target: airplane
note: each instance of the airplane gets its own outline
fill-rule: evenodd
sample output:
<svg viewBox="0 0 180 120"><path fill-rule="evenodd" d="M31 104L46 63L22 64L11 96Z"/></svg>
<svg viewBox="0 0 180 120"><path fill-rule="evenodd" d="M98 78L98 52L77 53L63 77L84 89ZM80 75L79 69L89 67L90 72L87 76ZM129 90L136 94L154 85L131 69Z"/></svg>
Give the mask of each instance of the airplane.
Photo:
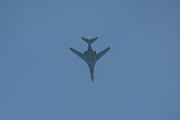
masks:
<svg viewBox="0 0 180 120"><path fill-rule="evenodd" d="M89 68L91 76L92 81L93 83L94 75L93 77L94 72L94 68L95 64L104 54L110 50L110 47L109 47L105 49L99 53L97 54L95 50L92 50L92 46L91 45L94 41L98 39L98 37L90 39L85 38L81 37L81 39L88 43L88 49L84 51L84 54L83 54L80 52L70 47L69 49L77 55L86 62Z"/></svg>

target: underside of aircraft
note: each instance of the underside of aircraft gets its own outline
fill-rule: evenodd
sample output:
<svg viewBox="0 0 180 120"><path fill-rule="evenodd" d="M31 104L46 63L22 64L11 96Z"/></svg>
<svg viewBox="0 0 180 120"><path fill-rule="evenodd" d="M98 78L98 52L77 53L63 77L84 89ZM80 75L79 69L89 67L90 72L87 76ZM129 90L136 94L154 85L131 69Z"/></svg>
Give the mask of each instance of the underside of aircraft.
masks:
<svg viewBox="0 0 180 120"><path fill-rule="evenodd" d="M94 77L93 73L94 75L94 67L96 62L106 53L110 50L110 47L109 47L105 49L99 53L97 54L95 50L92 50L92 48L91 44L98 39L98 37L90 39L85 38L81 37L81 39L88 43L88 50L84 51L84 54L70 47L70 50L73 52L86 62L89 68L91 76L92 82L93 82Z"/></svg>

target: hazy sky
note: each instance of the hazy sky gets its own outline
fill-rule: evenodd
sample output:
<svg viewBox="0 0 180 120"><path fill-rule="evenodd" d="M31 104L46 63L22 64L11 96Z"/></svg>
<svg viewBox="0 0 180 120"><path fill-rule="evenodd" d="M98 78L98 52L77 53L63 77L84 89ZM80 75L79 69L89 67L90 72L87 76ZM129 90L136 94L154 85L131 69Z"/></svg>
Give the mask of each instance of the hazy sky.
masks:
<svg viewBox="0 0 180 120"><path fill-rule="evenodd" d="M0 120L180 120L180 22L180 1L176 0L111 0L51 0L1 0L0 3ZM69 50L70 47L82 52L88 48L88 44L79 38L84 37L88 38L90 34L92 38L97 37L99 39L92 44L93 49L99 52L108 47L112 49L100 59L96 64L94 74L94 83L91 82L89 69L85 62Z"/></svg>

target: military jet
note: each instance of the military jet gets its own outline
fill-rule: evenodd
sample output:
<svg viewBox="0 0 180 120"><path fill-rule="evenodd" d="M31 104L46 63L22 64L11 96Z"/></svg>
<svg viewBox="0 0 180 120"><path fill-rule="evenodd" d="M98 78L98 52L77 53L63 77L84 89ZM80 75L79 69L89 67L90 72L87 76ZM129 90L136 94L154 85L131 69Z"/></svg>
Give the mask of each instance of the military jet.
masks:
<svg viewBox="0 0 180 120"><path fill-rule="evenodd" d="M92 46L91 45L94 41L98 39L98 37L90 39L85 38L81 37L81 39L88 43L88 50L84 51L84 54L83 54L76 50L70 47L70 50L73 52L86 62L89 68L91 76L92 81L93 83L94 75L93 77L94 72L94 68L95 64L104 54L110 50L110 47L109 47L97 54L95 50L92 50Z"/></svg>

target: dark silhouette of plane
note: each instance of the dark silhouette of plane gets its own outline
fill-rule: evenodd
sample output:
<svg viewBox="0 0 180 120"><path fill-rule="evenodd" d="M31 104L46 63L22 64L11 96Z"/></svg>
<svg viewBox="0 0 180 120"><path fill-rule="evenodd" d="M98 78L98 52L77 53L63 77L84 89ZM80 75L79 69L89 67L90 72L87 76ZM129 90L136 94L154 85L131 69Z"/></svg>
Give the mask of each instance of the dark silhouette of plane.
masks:
<svg viewBox="0 0 180 120"><path fill-rule="evenodd" d="M86 42L88 43L88 50L84 51L84 54L81 53L74 49L70 47L70 50L80 57L81 58L86 62L89 68L91 76L92 81L92 83L94 78L93 76L94 72L94 68L95 64L104 54L110 50L110 47L109 47L97 54L96 55L96 51L94 49L93 51L91 45L96 39L97 41L98 37L90 39L85 38L81 37L81 39L82 39Z"/></svg>

